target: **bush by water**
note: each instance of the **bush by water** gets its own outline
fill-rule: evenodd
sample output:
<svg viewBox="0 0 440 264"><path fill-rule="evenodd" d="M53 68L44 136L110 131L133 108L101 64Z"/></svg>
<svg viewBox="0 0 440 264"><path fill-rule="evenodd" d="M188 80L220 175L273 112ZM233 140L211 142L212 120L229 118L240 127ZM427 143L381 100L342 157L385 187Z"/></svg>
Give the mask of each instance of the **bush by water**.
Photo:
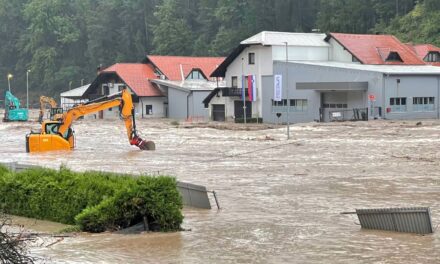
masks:
<svg viewBox="0 0 440 264"><path fill-rule="evenodd" d="M172 231L179 230L183 219L181 211L182 207L182 201L174 178L164 176L154 177L141 176L137 177L100 172L74 172L63 167L58 170L39 168L31 169L16 173L0 167L0 209L9 214L54 221L66 224L78 225L82 230L92 232L101 232L109 230L116 230L128 227L147 219L149 226L162 231Z"/></svg>

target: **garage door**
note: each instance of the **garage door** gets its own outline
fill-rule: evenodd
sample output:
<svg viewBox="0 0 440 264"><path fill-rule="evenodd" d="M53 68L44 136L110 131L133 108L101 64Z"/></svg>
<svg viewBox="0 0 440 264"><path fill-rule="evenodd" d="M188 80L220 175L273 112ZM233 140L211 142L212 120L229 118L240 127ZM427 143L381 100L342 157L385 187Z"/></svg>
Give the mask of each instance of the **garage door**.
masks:
<svg viewBox="0 0 440 264"><path fill-rule="evenodd" d="M214 104L212 109L212 113L213 121L219 121L224 122L225 120L225 105L223 104Z"/></svg>

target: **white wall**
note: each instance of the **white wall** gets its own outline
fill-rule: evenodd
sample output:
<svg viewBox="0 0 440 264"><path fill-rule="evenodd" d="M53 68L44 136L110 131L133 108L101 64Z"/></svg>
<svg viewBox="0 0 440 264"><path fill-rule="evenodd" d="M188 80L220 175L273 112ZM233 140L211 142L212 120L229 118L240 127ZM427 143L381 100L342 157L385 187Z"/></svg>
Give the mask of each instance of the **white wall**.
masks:
<svg viewBox="0 0 440 264"><path fill-rule="evenodd" d="M139 103L136 103L135 106L136 117L141 119L143 114L143 118L160 118L165 117L164 104L165 100L166 102L166 97L141 97ZM145 106L148 105L152 105L152 115L148 115L147 116Z"/></svg>
<svg viewBox="0 0 440 264"><path fill-rule="evenodd" d="M261 76L266 75L271 75L273 71L272 52L272 47L268 46L253 45L245 49L228 67L225 75L226 83L226 87L232 87L231 76L238 76L238 88L242 88L242 82L241 75L256 75L257 101L253 103L252 114L254 116L258 115L262 111L261 102L261 98L262 92L261 88L262 78ZM248 53L255 53L255 65L248 65ZM226 106L226 108L232 108L232 112L231 117L233 114L233 101L238 99L233 97L234 100L229 100L232 104L232 106Z"/></svg>
<svg viewBox="0 0 440 264"><path fill-rule="evenodd" d="M329 47L309 47L293 46L289 46L288 49L288 60L291 61L329 61ZM286 60L286 46L273 46L272 49L273 54L272 58L273 60L284 61Z"/></svg>
<svg viewBox="0 0 440 264"><path fill-rule="evenodd" d="M330 50L329 51L329 59L330 61L347 62L352 63L353 61L352 62L353 57L351 53L349 52L341 45L335 40L332 37L329 41L329 43L331 46Z"/></svg>

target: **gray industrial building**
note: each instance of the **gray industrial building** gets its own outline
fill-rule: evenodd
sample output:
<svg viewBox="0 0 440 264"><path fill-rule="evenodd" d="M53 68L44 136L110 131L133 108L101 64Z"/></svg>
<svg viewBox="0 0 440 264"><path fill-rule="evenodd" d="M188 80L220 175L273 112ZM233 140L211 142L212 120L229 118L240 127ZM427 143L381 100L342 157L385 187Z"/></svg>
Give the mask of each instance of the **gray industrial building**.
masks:
<svg viewBox="0 0 440 264"><path fill-rule="evenodd" d="M210 77L221 77L226 81L226 88L216 89L203 101L208 110L212 121L231 121L243 117L245 112L246 118L262 118L264 123L285 123L288 117L290 122L365 120L374 118L403 119L439 118L438 102L440 89L439 85L440 69L436 63L440 63L440 56L426 56L439 53L431 44L420 57L414 50L390 35L366 35L331 33L325 34L277 32L269 32L263 31L241 42L236 48L213 73ZM255 95L249 96L248 87L248 78L252 78L256 91ZM243 86L246 94L244 103L242 96ZM282 83L282 94L278 87ZM275 85L278 92L275 97Z"/></svg>
<svg viewBox="0 0 440 264"><path fill-rule="evenodd" d="M399 119L440 118L438 101L440 97L440 67L421 65L368 65L328 61L324 62L289 62L275 61L274 66L274 74L283 76L282 102L274 102L274 76L262 76L262 118L267 123L287 122L287 97L290 101L289 122L295 122L324 121L361 119L365 117L374 118ZM285 87L289 87L288 92Z"/></svg>
<svg viewBox="0 0 440 264"><path fill-rule="evenodd" d="M209 113L202 102L218 85L223 86L225 84L204 80L195 80L175 81L155 79L150 81L155 83L164 94L167 94L168 102L168 112L166 117L178 120L191 120L206 121L209 117Z"/></svg>

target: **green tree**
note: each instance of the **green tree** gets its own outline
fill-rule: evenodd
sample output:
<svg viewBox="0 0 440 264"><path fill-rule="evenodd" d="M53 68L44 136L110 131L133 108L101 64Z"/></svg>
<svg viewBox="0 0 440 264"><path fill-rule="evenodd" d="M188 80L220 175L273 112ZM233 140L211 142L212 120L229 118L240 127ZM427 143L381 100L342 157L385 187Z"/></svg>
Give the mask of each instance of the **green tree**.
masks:
<svg viewBox="0 0 440 264"><path fill-rule="evenodd" d="M193 50L192 45L193 36L190 27L181 12L178 11L182 8L180 0L165 0L161 6L160 5L154 15L158 21L157 25L153 26L154 38L153 36L154 53L162 55L191 55Z"/></svg>

